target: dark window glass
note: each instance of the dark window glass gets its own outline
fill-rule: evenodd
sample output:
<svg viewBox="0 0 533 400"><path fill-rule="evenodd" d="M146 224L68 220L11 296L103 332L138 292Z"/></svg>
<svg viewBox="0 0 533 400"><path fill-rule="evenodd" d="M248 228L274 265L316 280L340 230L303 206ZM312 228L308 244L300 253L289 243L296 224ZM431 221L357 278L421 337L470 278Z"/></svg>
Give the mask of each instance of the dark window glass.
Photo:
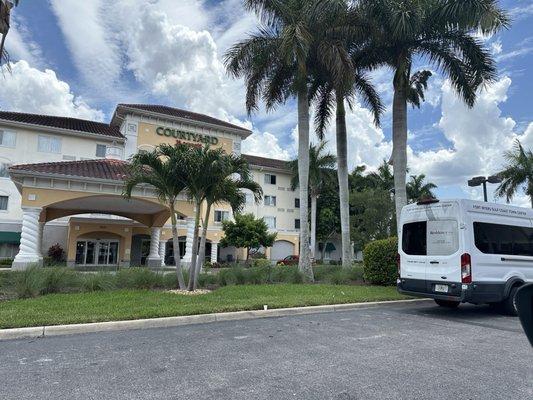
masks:
<svg viewBox="0 0 533 400"><path fill-rule="evenodd" d="M402 238L402 248L403 252L409 255L427 255L427 239L426 235L427 227L427 221L420 221L403 225Z"/></svg>
<svg viewBox="0 0 533 400"><path fill-rule="evenodd" d="M299 198L295 198L295 208L300 208L300 200Z"/></svg>
<svg viewBox="0 0 533 400"><path fill-rule="evenodd" d="M295 225L294 223L295 229L300 229L300 219L295 219Z"/></svg>
<svg viewBox="0 0 533 400"><path fill-rule="evenodd" d="M533 228L517 226L475 222L474 225L474 231L475 245L482 253L489 254L516 255L519 256L533 256Z"/></svg>

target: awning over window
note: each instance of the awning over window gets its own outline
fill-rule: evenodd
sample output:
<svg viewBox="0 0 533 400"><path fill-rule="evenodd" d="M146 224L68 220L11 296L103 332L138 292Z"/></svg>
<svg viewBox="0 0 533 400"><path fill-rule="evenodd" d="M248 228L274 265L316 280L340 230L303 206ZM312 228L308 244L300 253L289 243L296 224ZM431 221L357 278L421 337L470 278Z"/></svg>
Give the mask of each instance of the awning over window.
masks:
<svg viewBox="0 0 533 400"><path fill-rule="evenodd" d="M0 232L0 243L9 243L18 244L20 243L21 233L19 232Z"/></svg>
<svg viewBox="0 0 533 400"><path fill-rule="evenodd" d="M336 248L334 244L330 242L329 241L326 245L325 252L332 252L336 250ZM319 244L319 251L321 251L324 249L324 245L321 241Z"/></svg>
<svg viewBox="0 0 533 400"><path fill-rule="evenodd" d="M325 251L328 252L332 252L336 250L336 248L333 243L329 242L326 244L326 248Z"/></svg>

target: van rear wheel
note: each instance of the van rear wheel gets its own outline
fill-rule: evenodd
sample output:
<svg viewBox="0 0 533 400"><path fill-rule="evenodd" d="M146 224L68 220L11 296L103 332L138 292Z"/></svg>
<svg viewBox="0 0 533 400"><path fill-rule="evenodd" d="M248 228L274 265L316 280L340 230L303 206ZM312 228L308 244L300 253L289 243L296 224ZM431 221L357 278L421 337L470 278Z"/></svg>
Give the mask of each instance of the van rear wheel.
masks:
<svg viewBox="0 0 533 400"><path fill-rule="evenodd" d="M435 303L440 306L442 307L451 308L456 308L459 306L460 302L456 301L444 300L438 299L434 299Z"/></svg>
<svg viewBox="0 0 533 400"><path fill-rule="evenodd" d="M518 312L516 302L516 294L519 288L519 286L514 286L511 290L508 297L503 301L500 303L500 307L499 308L504 314L512 316L516 316Z"/></svg>

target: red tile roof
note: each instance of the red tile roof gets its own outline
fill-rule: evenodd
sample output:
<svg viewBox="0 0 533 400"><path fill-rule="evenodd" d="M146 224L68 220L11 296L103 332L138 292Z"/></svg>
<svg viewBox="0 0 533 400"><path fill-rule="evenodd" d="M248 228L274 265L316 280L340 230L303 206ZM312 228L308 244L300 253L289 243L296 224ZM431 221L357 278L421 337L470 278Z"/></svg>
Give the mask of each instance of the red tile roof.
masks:
<svg viewBox="0 0 533 400"><path fill-rule="evenodd" d="M183 119L188 119L193 121L207 123L239 130L251 133L251 131L242 127L207 115L196 113L181 109L162 105L138 104L118 104L117 110L121 107L133 109L155 113Z"/></svg>
<svg viewBox="0 0 533 400"><path fill-rule="evenodd" d="M80 119L74 118L45 115L0 111L0 120L29 124L64 129L72 131L91 133L101 135L119 138L123 139L123 135L120 132L119 127L114 126L104 123Z"/></svg>
<svg viewBox="0 0 533 400"><path fill-rule="evenodd" d="M93 160L71 161L66 161L42 163L17 165L10 167L9 171L15 173L19 172L43 174L48 175L56 175L82 177L87 178L109 180L122 181L128 176L130 164L126 161L106 159L97 159Z"/></svg>
<svg viewBox="0 0 533 400"><path fill-rule="evenodd" d="M250 165L255 166L270 168L284 170L289 170L289 162L287 161L276 159L267 158L251 155L243 154L243 155L249 163Z"/></svg>

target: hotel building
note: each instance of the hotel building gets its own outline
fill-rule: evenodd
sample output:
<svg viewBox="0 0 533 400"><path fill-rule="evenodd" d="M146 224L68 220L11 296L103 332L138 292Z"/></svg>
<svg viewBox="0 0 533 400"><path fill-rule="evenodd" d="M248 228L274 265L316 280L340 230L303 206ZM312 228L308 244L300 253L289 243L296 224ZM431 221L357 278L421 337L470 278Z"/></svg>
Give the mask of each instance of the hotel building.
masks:
<svg viewBox="0 0 533 400"><path fill-rule="evenodd" d="M151 186L139 186L130 201L122 196L129 158L139 151L151 151L159 144L181 142L192 143L209 141L212 147L220 147L229 153L241 154L241 142L251 134L249 130L208 116L165 106L134 104L118 104L110 123L105 123L69 118L0 111L0 258L13 260L14 268L22 268L35 263L41 263L50 246L58 242L65 251L68 266L105 266L109 265L132 266L140 265L157 266L173 264L172 240L168 209L159 203ZM262 186L265 199L257 205L250 194L243 211L264 218L270 230L277 233L276 243L264 252L270 260L279 260L299 251L299 193L290 189L291 174L285 161L245 155L250 164L254 180ZM229 205L216 206L208 226L206 256L210 261L229 262L245 257L242 249L222 248L218 245L223 235L221 221L233 217ZM193 206L184 195L178 202L180 250L184 262L190 261L192 252ZM339 243L326 243L326 257L333 260L340 258Z"/></svg>

